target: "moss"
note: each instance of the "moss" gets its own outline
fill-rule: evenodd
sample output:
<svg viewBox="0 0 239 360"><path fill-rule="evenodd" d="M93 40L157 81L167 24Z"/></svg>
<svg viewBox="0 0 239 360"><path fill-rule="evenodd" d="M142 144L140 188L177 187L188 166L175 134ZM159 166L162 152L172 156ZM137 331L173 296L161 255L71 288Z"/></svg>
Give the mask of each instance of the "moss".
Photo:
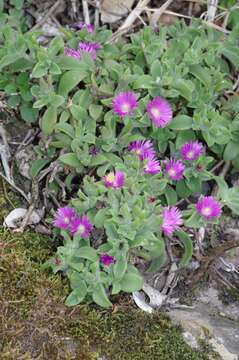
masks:
<svg viewBox="0 0 239 360"><path fill-rule="evenodd" d="M235 303L239 304L239 290L234 288L222 288L220 294L219 299L226 305L230 305L231 303Z"/></svg>
<svg viewBox="0 0 239 360"><path fill-rule="evenodd" d="M96 360L101 356L105 356L107 360L205 360L209 358L202 352L195 352L184 342L179 329L171 324L167 317L159 313L152 316L144 313L130 305L127 297L120 298L113 310L104 310L91 306L84 305L73 308L67 308L64 304L64 299L68 292L68 284L60 277L42 270L41 265L50 255L52 251L51 240L28 231L23 234L14 234L2 229L0 233L1 252L0 263L0 327L1 341L0 345L1 359L7 360L14 359L59 359Z"/></svg>

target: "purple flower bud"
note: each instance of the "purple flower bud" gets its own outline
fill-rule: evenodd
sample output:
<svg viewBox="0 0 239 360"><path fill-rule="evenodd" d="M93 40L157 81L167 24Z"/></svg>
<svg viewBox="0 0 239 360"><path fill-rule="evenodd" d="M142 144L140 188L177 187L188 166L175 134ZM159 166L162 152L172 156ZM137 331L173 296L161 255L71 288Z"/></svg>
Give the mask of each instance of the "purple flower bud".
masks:
<svg viewBox="0 0 239 360"><path fill-rule="evenodd" d="M101 254L100 257L100 261L103 265L108 267L109 266L113 263L115 262L114 257L111 256L107 254Z"/></svg>

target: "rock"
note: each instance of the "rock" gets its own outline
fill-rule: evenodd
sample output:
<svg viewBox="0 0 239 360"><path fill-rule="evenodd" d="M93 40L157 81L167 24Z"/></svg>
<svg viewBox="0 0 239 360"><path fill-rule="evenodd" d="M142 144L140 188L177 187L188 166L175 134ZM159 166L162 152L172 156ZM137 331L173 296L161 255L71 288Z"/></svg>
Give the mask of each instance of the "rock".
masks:
<svg viewBox="0 0 239 360"><path fill-rule="evenodd" d="M102 0L100 9L101 15L101 19L103 23L111 23L115 22L119 20L124 16L128 14L131 9L134 2L134 0Z"/></svg>
<svg viewBox="0 0 239 360"><path fill-rule="evenodd" d="M205 340L212 345L214 351L218 352L223 360L238 360L239 348L239 323L235 321L222 317L217 313L212 311L211 307L206 304L198 303L195 309L191 310L179 310L177 309L169 311L169 316L174 323L181 325L184 331L183 334L185 341L191 346L195 348L199 347L198 342L200 340Z"/></svg>
<svg viewBox="0 0 239 360"><path fill-rule="evenodd" d="M27 210L23 208L16 208L9 213L4 220L4 226L8 227L9 228L17 228L19 224L19 222L23 219L27 212ZM38 224L41 220L41 216L35 211L33 211L30 216L28 220L28 224Z"/></svg>

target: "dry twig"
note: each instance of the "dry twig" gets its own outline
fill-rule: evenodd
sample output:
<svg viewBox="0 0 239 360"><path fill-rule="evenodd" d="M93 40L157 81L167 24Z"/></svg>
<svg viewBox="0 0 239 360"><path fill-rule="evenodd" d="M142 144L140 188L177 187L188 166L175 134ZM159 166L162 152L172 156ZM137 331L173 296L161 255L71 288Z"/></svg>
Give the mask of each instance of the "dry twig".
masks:
<svg viewBox="0 0 239 360"><path fill-rule="evenodd" d="M118 36L122 35L130 29L134 22L140 15L145 9L150 0L139 0L138 4L137 5L129 15L121 26L115 33L113 36L114 40L116 40Z"/></svg>
<svg viewBox="0 0 239 360"><path fill-rule="evenodd" d="M57 0L53 6L47 11L46 15L41 18L31 29L30 31L32 32L33 31L37 29L43 25L54 12L58 7L61 4L62 0Z"/></svg>
<svg viewBox="0 0 239 360"><path fill-rule="evenodd" d="M161 16L174 0L167 0L153 15L151 18L150 22L150 26L154 27L153 28L157 27L157 25L158 21Z"/></svg>
<svg viewBox="0 0 239 360"><path fill-rule="evenodd" d="M87 0L82 0L82 4L83 10L84 20L85 24L89 25L90 24L90 20L89 13L88 4Z"/></svg>
<svg viewBox="0 0 239 360"><path fill-rule="evenodd" d="M208 0L208 8L206 16L206 20L209 22L213 22L215 18L216 13L218 4L218 0Z"/></svg>

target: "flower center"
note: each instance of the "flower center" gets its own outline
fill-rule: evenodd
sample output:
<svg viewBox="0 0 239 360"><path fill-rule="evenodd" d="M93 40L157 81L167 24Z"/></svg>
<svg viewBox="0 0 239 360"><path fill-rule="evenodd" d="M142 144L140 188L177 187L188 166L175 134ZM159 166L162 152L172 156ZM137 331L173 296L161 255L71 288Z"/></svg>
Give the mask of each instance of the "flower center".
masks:
<svg viewBox="0 0 239 360"><path fill-rule="evenodd" d="M139 155L141 154L141 149L136 149L135 152L138 156Z"/></svg>
<svg viewBox="0 0 239 360"><path fill-rule="evenodd" d="M85 230L85 226L81 224L80 226L79 224L78 231L81 235Z"/></svg>
<svg viewBox="0 0 239 360"><path fill-rule="evenodd" d="M187 153L187 157L191 159L192 158L194 157L194 152L192 150Z"/></svg>
<svg viewBox="0 0 239 360"><path fill-rule="evenodd" d="M175 169L172 168L168 170L169 177L170 176L175 176L176 174L176 173Z"/></svg>
<svg viewBox="0 0 239 360"><path fill-rule="evenodd" d="M128 113L130 109L130 107L129 103L123 103L121 106L122 111L126 113Z"/></svg>
<svg viewBox="0 0 239 360"><path fill-rule="evenodd" d="M207 216L211 215L211 208L209 207L206 207L202 208L202 214L205 216Z"/></svg>
<svg viewBox="0 0 239 360"><path fill-rule="evenodd" d="M152 115L156 117L159 117L160 116L160 112L158 108L152 108L151 111Z"/></svg>
<svg viewBox="0 0 239 360"><path fill-rule="evenodd" d="M63 220L65 224L69 224L70 220L68 217L65 217L64 220Z"/></svg>
<svg viewBox="0 0 239 360"><path fill-rule="evenodd" d="M112 183L115 181L115 177L114 173L109 173L106 177L107 182Z"/></svg>

